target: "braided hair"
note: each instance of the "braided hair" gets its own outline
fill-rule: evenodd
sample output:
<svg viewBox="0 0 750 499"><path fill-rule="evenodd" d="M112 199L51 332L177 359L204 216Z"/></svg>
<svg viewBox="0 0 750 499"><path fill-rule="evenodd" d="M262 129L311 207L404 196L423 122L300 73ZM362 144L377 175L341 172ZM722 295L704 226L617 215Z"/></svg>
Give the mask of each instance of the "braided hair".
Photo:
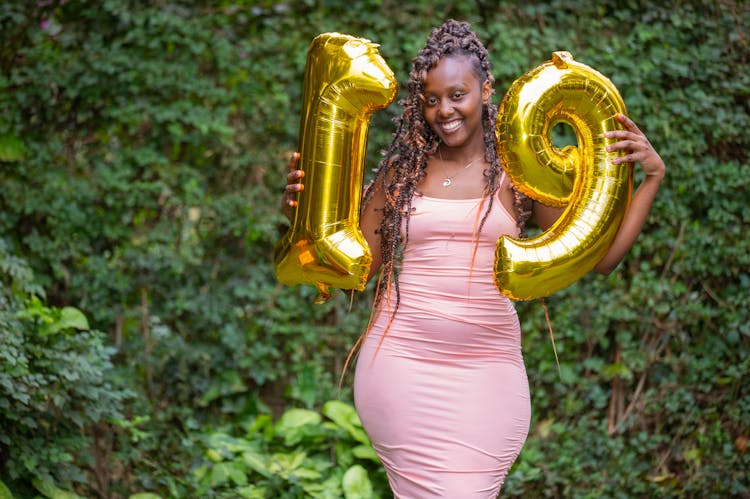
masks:
<svg viewBox="0 0 750 499"><path fill-rule="evenodd" d="M376 190L381 189L385 194L385 202L380 226L378 230L381 240L381 250L383 266L376 290L374 309L378 306L383 296L392 285L395 292L395 306L391 313L394 317L400 302L400 295L398 279L400 258L408 242L409 226L409 216L412 211L412 199L420 183L425 177L429 157L437 152L439 139L424 117L421 98L424 92L424 83L428 72L447 56L466 56L470 58L473 70L481 82L489 81L491 86L495 83L487 50L468 23L449 19L439 27L433 29L425 45L413 60L407 88L409 94L398 103L404 108L402 114L394 119L397 128L372 181L365 190L363 197L363 205L368 202ZM484 160L490 165L483 173L485 181L483 194L489 201L478 230L482 229L495 199L494 193L498 190L502 170L496 149L495 126L497 114L497 106L491 103L483 104L482 116L485 150ZM517 210L521 205L523 198L516 192L515 201Z"/></svg>

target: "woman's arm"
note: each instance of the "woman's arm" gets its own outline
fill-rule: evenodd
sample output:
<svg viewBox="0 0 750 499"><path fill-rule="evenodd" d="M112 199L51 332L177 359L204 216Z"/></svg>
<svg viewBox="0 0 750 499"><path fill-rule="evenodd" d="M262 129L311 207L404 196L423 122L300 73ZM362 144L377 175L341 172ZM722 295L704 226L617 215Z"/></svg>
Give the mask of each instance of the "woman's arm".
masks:
<svg viewBox="0 0 750 499"><path fill-rule="evenodd" d="M605 133L605 137L619 140L607 147L607 151L624 151L626 154L613 160L616 165L628 162L639 163L646 176L634 195L621 226L608 252L593 269L599 273L610 274L634 244L644 225L666 170L665 164L643 133L632 120L623 115L617 115L616 119L623 125L624 129ZM546 206L534 201L532 214L534 221L545 231L562 215L563 209Z"/></svg>
<svg viewBox="0 0 750 499"><path fill-rule="evenodd" d="M617 143L609 145L607 151L625 151L625 155L614 159L613 163L620 164L627 162L639 163L646 176L634 195L622 224L609 251L594 269L598 272L604 274L610 273L619 263L634 244L643 227L659 188L660 184L666 173L666 166L645 135L632 120L623 115L617 115L616 119L623 125L624 129L605 133L605 137L619 139Z"/></svg>
<svg viewBox="0 0 750 499"><path fill-rule="evenodd" d="M360 219L360 227L371 251L372 257L372 261L368 277L368 281L380 268L382 263L381 244L381 237L379 231L383 215L383 208L385 205L385 196L382 186L376 185L371 197L363 208Z"/></svg>

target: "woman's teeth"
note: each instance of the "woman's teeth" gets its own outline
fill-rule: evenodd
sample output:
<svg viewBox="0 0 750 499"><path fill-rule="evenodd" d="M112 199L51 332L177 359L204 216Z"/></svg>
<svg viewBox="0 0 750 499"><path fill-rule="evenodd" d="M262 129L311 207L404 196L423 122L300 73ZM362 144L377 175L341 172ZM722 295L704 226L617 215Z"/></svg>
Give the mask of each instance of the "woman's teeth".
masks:
<svg viewBox="0 0 750 499"><path fill-rule="evenodd" d="M449 132L456 130L461 125L462 121L463 120L453 120L455 121L445 122L447 123L442 123L441 126L444 131Z"/></svg>

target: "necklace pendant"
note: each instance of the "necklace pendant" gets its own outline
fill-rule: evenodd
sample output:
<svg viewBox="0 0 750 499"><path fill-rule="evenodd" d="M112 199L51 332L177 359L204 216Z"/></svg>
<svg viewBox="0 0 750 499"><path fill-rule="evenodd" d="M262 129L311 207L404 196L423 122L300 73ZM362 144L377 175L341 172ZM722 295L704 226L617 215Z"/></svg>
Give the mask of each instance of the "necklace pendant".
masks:
<svg viewBox="0 0 750 499"><path fill-rule="evenodd" d="M449 178L445 178L442 184L444 188L447 188L451 186L452 184L452 180Z"/></svg>

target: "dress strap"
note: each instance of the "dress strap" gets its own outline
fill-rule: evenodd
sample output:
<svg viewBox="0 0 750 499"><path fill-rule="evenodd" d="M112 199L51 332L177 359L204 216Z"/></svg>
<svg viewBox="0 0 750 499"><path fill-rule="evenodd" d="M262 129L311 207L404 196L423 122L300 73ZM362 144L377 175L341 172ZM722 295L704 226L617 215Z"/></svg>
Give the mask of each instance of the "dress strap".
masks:
<svg viewBox="0 0 750 499"><path fill-rule="evenodd" d="M501 176L500 181L498 187L498 192L503 186L507 176L505 171L502 167L501 169Z"/></svg>

